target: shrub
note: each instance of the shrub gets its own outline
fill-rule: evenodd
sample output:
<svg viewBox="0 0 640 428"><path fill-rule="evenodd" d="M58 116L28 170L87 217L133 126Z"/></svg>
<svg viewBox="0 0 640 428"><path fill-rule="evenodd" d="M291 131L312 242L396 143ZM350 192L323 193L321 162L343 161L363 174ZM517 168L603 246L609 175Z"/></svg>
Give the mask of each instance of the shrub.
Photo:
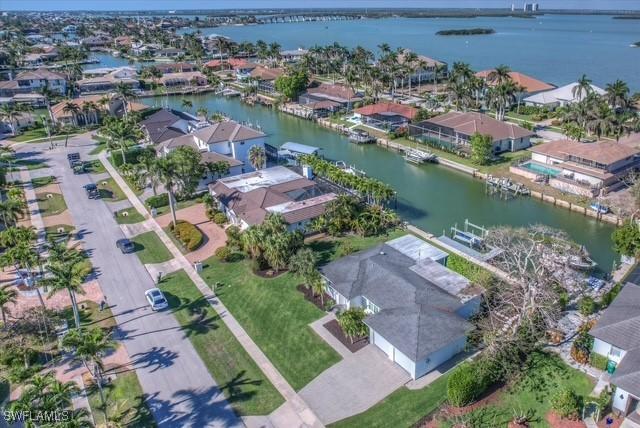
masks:
<svg viewBox="0 0 640 428"><path fill-rule="evenodd" d="M345 240L340 243L337 253L338 257L342 257L354 253L356 250L353 246L351 242Z"/></svg>
<svg viewBox="0 0 640 428"><path fill-rule="evenodd" d="M596 312L597 308L597 305L593 298L589 296L584 296L579 303L579 310L582 315L587 316L591 315Z"/></svg>
<svg viewBox="0 0 640 428"><path fill-rule="evenodd" d="M198 248L202 243L204 238L202 233L197 227L190 223L182 220L179 220L174 228L172 223L170 228L175 236L185 247L188 251L192 251Z"/></svg>
<svg viewBox="0 0 640 428"><path fill-rule="evenodd" d="M169 202L168 193L164 193L159 195L149 197L145 202L148 207L151 208L158 208L166 206L170 205L169 204Z"/></svg>
<svg viewBox="0 0 640 428"><path fill-rule="evenodd" d="M551 398L551 404L553 409L563 418L576 419L578 418L580 407L580 400L577 394L572 389L564 387L557 391Z"/></svg>
<svg viewBox="0 0 640 428"><path fill-rule="evenodd" d="M608 307L611 303L616 297L620 291L622 287L622 285L618 283L610 290L603 295L599 304L600 308L604 309L604 308Z"/></svg>
<svg viewBox="0 0 640 428"><path fill-rule="evenodd" d="M233 255L233 251L228 247L226 245L215 250L215 255L218 259L222 261L227 262L231 260Z"/></svg>
<svg viewBox="0 0 640 428"><path fill-rule="evenodd" d="M454 370L447 381L447 396L450 403L454 406L460 407L465 406L471 403L481 395L488 387L491 383L491 370L490 363L483 360L476 361L478 362L463 363Z"/></svg>
<svg viewBox="0 0 640 428"><path fill-rule="evenodd" d="M605 356L598 354L592 351L589 357L589 364L593 367L604 371L605 370L607 369L608 362L608 358Z"/></svg>
<svg viewBox="0 0 640 428"><path fill-rule="evenodd" d="M232 225L227 228L225 232L227 237L226 245L232 247L236 249L241 249L241 233L240 229L236 226Z"/></svg>
<svg viewBox="0 0 640 428"><path fill-rule="evenodd" d="M221 212L218 212L214 214L212 219L216 224L221 225L225 224L227 222L227 218L225 214Z"/></svg>

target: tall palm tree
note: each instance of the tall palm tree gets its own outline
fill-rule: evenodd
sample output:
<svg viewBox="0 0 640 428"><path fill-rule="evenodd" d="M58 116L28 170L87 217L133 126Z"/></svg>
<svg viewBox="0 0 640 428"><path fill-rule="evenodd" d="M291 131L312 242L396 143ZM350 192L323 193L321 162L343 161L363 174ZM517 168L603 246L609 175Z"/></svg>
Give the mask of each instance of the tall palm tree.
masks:
<svg viewBox="0 0 640 428"><path fill-rule="evenodd" d="M119 148L121 153L123 165L127 163L126 158L126 151L131 142L134 141L141 136L139 128L131 121L126 119L114 120L110 122L104 127L103 131L112 144Z"/></svg>
<svg viewBox="0 0 640 428"><path fill-rule="evenodd" d="M121 82L116 85L115 91L117 97L123 101L123 106L124 116L127 117L129 110L129 100L135 95L131 87L122 82Z"/></svg>
<svg viewBox="0 0 640 428"><path fill-rule="evenodd" d="M10 285L7 285L0 287L0 312L2 317L3 327L7 327L6 314L10 312L7 307L8 305L16 303L18 294L16 290Z"/></svg>
<svg viewBox="0 0 640 428"><path fill-rule="evenodd" d="M70 114L72 119L72 124L73 122L74 126L78 126L79 125L78 120L78 115L80 114L81 110L80 106L75 102L69 99L64 102L64 105L62 111L66 114Z"/></svg>
<svg viewBox="0 0 640 428"><path fill-rule="evenodd" d="M41 282L50 288L48 298L50 298L59 291L64 290L68 292L72 306L76 328L80 328L80 318L76 295L85 293L82 286L87 274L85 266L77 262L66 262L62 263L52 262L46 268L48 272L49 276L43 279Z"/></svg>
<svg viewBox="0 0 640 428"><path fill-rule="evenodd" d="M20 199L9 198L4 201L0 203L0 216L5 227L7 228L16 224L19 219L24 215L25 209L25 202Z"/></svg>
<svg viewBox="0 0 640 428"><path fill-rule="evenodd" d="M101 328L94 328L89 330L79 329L71 331L65 335L62 343L64 347L72 350L75 359L81 361L92 376L98 388L100 395L102 407L106 420L107 418L107 407L103 389L104 377L104 364L102 359L106 352L114 348L115 344L110 336L104 332Z"/></svg>
<svg viewBox="0 0 640 428"><path fill-rule="evenodd" d="M511 70L508 66L504 65L499 65L493 70L488 74L487 79L488 82L497 86L512 80L510 74Z"/></svg>
<svg viewBox="0 0 640 428"><path fill-rule="evenodd" d="M193 106L193 102L190 100L186 99L182 99L181 105L183 109L191 109Z"/></svg>
<svg viewBox="0 0 640 428"><path fill-rule="evenodd" d="M265 167L266 159L266 153L264 148L260 146L255 145L250 148L248 154L248 158L250 163L254 169L259 170Z"/></svg>
<svg viewBox="0 0 640 428"><path fill-rule="evenodd" d="M9 122L11 128L14 135L17 135L18 131L17 128L18 128L17 124L20 117L22 113L14 106L9 104L5 104L0 107L0 118Z"/></svg>
<svg viewBox="0 0 640 428"><path fill-rule="evenodd" d="M605 96L608 102L613 108L617 108L626 109L629 103L629 93L630 93L628 85L622 80L619 79L614 82L606 85L606 92Z"/></svg>
<svg viewBox="0 0 640 428"><path fill-rule="evenodd" d="M164 157L157 159L155 167L153 171L156 180L163 185L168 194L169 204L172 217L172 222L175 229L177 224L177 220L175 204L175 198L174 193L176 188L179 183L179 179L176 173L176 170L170 158Z"/></svg>
<svg viewBox="0 0 640 428"><path fill-rule="evenodd" d="M587 78L586 74L583 74L579 80L578 80L576 85L572 88L572 94L577 101L581 101L591 93L593 92L592 81L591 79Z"/></svg>

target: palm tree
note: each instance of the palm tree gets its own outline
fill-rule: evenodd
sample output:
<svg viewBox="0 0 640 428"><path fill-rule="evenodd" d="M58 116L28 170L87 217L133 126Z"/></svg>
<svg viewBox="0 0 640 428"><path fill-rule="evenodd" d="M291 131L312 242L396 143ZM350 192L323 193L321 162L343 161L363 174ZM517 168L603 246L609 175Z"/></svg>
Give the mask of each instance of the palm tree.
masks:
<svg viewBox="0 0 640 428"><path fill-rule="evenodd" d="M508 66L504 65L499 65L493 70L488 74L487 79L488 82L496 86L512 80L510 74L511 70Z"/></svg>
<svg viewBox="0 0 640 428"><path fill-rule="evenodd" d="M78 119L77 117L81 110L80 106L75 102L69 99L65 101L62 111L67 114L70 114L72 119L71 119L74 126L78 126Z"/></svg>
<svg viewBox="0 0 640 428"><path fill-rule="evenodd" d="M0 118L9 122L13 133L15 136L18 133L17 128L18 128L17 123L22 113L14 106L9 104L5 104L0 107Z"/></svg>
<svg viewBox="0 0 640 428"><path fill-rule="evenodd" d="M250 163L255 170L259 170L265 167L266 159L266 153L264 148L260 146L255 145L250 148L248 154L248 158Z"/></svg>
<svg viewBox="0 0 640 428"><path fill-rule="evenodd" d="M115 89L116 95L119 98L123 101L124 116L127 117L128 113L129 101L134 95L134 93L131 87L122 82L117 84Z"/></svg>
<svg viewBox="0 0 640 428"><path fill-rule="evenodd" d="M582 100L591 93L593 92L592 82L584 73L577 82L577 84L573 87L572 92L573 97L578 101Z"/></svg>
<svg viewBox="0 0 640 428"><path fill-rule="evenodd" d="M619 79L613 83L607 84L606 89L606 98L611 107L616 108L626 109L629 103L629 89L627 83Z"/></svg>
<svg viewBox="0 0 640 428"><path fill-rule="evenodd" d="M187 99L182 99L181 105L183 109L191 109L193 106L193 102Z"/></svg>
<svg viewBox="0 0 640 428"><path fill-rule="evenodd" d="M316 296L319 295L321 300L321 304L324 305L324 296L325 284L323 279L319 272L315 271L308 279L308 285L311 289L312 293Z"/></svg>
<svg viewBox="0 0 640 428"><path fill-rule="evenodd" d="M89 330L77 329L69 332L64 338L62 343L64 347L72 350L74 358L82 362L94 379L99 391L103 410L106 420L107 418L107 408L103 388L104 364L102 359L104 354L115 347L113 340L100 328L94 328Z"/></svg>
<svg viewBox="0 0 640 428"><path fill-rule="evenodd" d="M51 288L47 297L50 298L59 291L64 290L68 292L72 306L76 328L80 328L80 317L77 302L76 295L85 293L82 287L82 284L87 275L86 267L77 262L65 262L61 263L53 261L46 268L50 276L42 280L43 284Z"/></svg>
<svg viewBox="0 0 640 428"><path fill-rule="evenodd" d="M157 159L155 167L152 172L155 176L155 180L163 185L168 194L169 203L172 219L173 227L175 228L177 224L177 219L175 207L175 201L174 192L179 180L176 173L173 163L170 158L165 157Z"/></svg>
<svg viewBox="0 0 640 428"><path fill-rule="evenodd" d="M24 215L25 207L25 203L22 199L7 198L4 202L0 202L0 216L2 217L2 221L6 228L16 224L19 219Z"/></svg>
<svg viewBox="0 0 640 428"><path fill-rule="evenodd" d="M8 305L16 303L18 294L16 290L10 285L5 285L0 288L0 312L2 316L3 327L7 327L6 314L10 312L7 307Z"/></svg>
<svg viewBox="0 0 640 428"><path fill-rule="evenodd" d="M140 137L140 131L134 123L128 120L124 119L122 120L115 120L108 123L103 130L104 134L109 138L110 142L120 149L122 157L123 164L126 164L126 157L125 153L130 142L131 142Z"/></svg>
<svg viewBox="0 0 640 428"><path fill-rule="evenodd" d="M201 117L202 117L206 120L207 116L208 118L209 113L207 108L203 106L202 106L197 109L196 114Z"/></svg>

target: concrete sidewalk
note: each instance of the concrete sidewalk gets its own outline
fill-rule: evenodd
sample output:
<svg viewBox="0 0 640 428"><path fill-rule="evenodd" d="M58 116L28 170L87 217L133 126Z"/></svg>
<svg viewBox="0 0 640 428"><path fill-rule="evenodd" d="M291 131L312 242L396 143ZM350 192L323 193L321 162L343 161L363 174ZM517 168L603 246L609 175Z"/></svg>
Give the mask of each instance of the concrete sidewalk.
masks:
<svg viewBox="0 0 640 428"><path fill-rule="evenodd" d="M285 403L268 418L273 426L285 428L306 426L313 427L322 427L323 425L307 404L295 391L227 309L218 298L208 299L216 311L239 342L262 370L266 376L285 399ZM195 270L193 266L174 244L170 238L155 220L143 222L145 228L149 228L155 232L193 282L204 296L210 296L214 293ZM129 187L125 181L107 159L107 155L104 151L98 157L112 177L120 187L135 209L147 219L151 218L142 202Z"/></svg>

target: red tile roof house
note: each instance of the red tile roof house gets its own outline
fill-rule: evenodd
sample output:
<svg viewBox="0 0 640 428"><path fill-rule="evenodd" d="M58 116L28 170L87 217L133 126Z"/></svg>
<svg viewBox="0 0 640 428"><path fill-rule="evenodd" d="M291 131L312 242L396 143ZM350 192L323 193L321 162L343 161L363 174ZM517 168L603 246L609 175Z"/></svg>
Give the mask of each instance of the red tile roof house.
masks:
<svg viewBox="0 0 640 428"><path fill-rule="evenodd" d="M436 141L440 145L465 151L470 151L470 138L477 133L491 136L493 143L493 153L514 152L531 147L531 139L535 134L531 131L510 123L496 120L484 114L473 112L457 112L453 111L409 126L410 135L417 139Z"/></svg>
<svg viewBox="0 0 640 428"><path fill-rule="evenodd" d="M384 102L368 105L354 110L354 116L362 121L362 123L378 128L386 130L391 129L395 129L406 125L415 118L419 110L413 107L396 103Z"/></svg>
<svg viewBox="0 0 640 428"><path fill-rule="evenodd" d="M13 80L4 81L0 81L0 97L11 97L17 94L23 94L36 92L43 87L47 87L53 91L62 95L66 94L67 82L65 75L51 71L45 68L40 69L24 71L19 73Z"/></svg>
<svg viewBox="0 0 640 428"><path fill-rule="evenodd" d="M345 109L350 110L352 103L363 100L362 95L356 92L347 86L338 84L321 83L318 87L308 88L306 92L299 96L298 103L312 110L316 116L325 116L329 113L333 113Z"/></svg>
<svg viewBox="0 0 640 428"><path fill-rule="evenodd" d="M220 207L232 223L243 230L253 225L261 224L270 213L278 213L282 215L290 231L297 230L304 231L311 221L324 213L326 204L335 199L336 195L332 193L323 194L312 181L283 166L277 166L235 176L224 178L209 186L210 193L219 203Z"/></svg>
<svg viewBox="0 0 640 428"><path fill-rule="evenodd" d="M593 197L616 190L624 185L622 178L632 170L640 167L640 150L626 145L610 141L606 141L591 143L584 143L568 140L558 140L535 146L530 149L532 156L531 160L520 165L511 167L512 172L526 177L533 180L540 180L541 176L546 176L549 185L562 191L589 197Z"/></svg>
<svg viewBox="0 0 640 428"><path fill-rule="evenodd" d="M544 82L522 73L511 71L509 75L512 81L524 90L521 93L522 96L528 96L540 92L551 90L557 88L554 85ZM488 86L492 86L496 84L488 81L488 76L495 70L484 70L476 73L475 76L485 81Z"/></svg>

